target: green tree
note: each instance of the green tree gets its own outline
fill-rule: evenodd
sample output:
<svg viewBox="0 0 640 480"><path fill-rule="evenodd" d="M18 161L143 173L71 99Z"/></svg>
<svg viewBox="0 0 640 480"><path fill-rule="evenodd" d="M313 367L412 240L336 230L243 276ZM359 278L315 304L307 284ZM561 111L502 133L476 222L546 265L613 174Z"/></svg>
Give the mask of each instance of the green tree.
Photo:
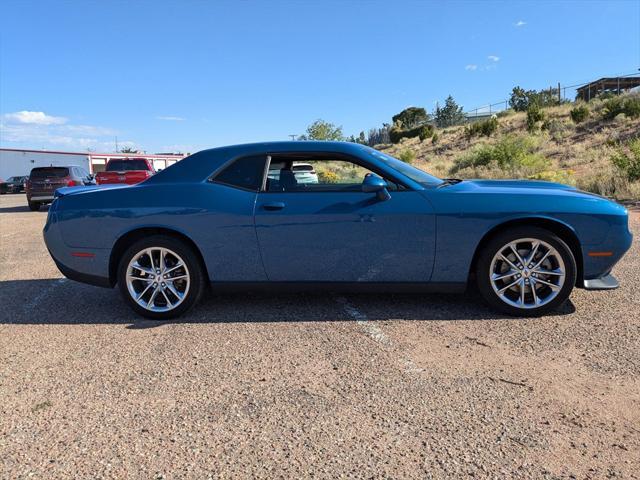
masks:
<svg viewBox="0 0 640 480"><path fill-rule="evenodd" d="M120 153L138 153L136 149L132 147L124 147L120 149Z"/></svg>
<svg viewBox="0 0 640 480"><path fill-rule="evenodd" d="M401 128L406 129L410 129L428 122L429 120L429 116L424 108L416 107L409 107L392 117L392 123L395 124L400 123Z"/></svg>
<svg viewBox="0 0 640 480"><path fill-rule="evenodd" d="M530 103L530 98L533 93L536 93L532 90L526 91L519 86L513 88L509 102L510 107L517 111L526 111Z"/></svg>
<svg viewBox="0 0 640 480"><path fill-rule="evenodd" d="M518 86L513 88L509 102L510 106L516 111L526 111L531 105L536 104L539 108L555 105L559 102L556 88L551 88L539 91L533 90L525 90Z"/></svg>
<svg viewBox="0 0 640 480"><path fill-rule="evenodd" d="M307 127L306 134L299 136L300 140L310 140L343 141L344 138L341 126L337 126L321 119L320 118Z"/></svg>
<svg viewBox="0 0 640 480"><path fill-rule="evenodd" d="M456 125L464 122L465 118L462 107L457 104L450 94L445 101L445 105L441 108L437 105L435 115L435 120L438 127L446 127Z"/></svg>

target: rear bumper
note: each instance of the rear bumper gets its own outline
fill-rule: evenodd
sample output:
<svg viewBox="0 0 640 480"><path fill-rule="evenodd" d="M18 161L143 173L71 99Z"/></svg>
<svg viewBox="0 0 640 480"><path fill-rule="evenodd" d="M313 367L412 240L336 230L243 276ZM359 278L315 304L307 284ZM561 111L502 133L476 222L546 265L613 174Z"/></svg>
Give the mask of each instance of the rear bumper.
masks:
<svg viewBox="0 0 640 480"><path fill-rule="evenodd" d="M96 286L109 288L113 287L108 277L98 276L78 271L71 268L63 264L55 258L55 256L49 251L50 254L56 264L57 267L64 276L72 280Z"/></svg>
<svg viewBox="0 0 640 480"><path fill-rule="evenodd" d="M41 195L35 194L37 195L33 195L28 198L28 201L35 202L52 202L54 198L53 194L49 195Z"/></svg>
<svg viewBox="0 0 640 480"><path fill-rule="evenodd" d="M114 287L109 275L110 249L100 249L72 248L64 243L56 217L56 212L50 210L43 234L48 251L61 273L70 279L89 284L104 287Z"/></svg>

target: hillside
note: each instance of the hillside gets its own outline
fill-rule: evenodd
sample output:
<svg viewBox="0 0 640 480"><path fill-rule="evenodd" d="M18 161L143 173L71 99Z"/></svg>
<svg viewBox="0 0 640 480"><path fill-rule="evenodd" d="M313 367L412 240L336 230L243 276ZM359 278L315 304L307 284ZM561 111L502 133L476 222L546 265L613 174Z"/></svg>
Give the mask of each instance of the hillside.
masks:
<svg viewBox="0 0 640 480"><path fill-rule="evenodd" d="M440 177L479 178L532 178L555 181L575 185L582 189L623 200L640 200L640 114L636 110L640 102L639 95L628 95L614 99L589 101L587 118L577 124L571 119L571 111L578 105L571 103L542 109L544 120L537 121L530 132L527 128L527 112L502 111L494 120L498 126L490 136L469 135L467 126L459 126L436 130L436 139L403 138L397 145L377 145L378 149L409 162ZM621 101L627 101L633 108L626 113L616 113ZM614 158L621 159L617 165L627 165L623 169L615 165Z"/></svg>

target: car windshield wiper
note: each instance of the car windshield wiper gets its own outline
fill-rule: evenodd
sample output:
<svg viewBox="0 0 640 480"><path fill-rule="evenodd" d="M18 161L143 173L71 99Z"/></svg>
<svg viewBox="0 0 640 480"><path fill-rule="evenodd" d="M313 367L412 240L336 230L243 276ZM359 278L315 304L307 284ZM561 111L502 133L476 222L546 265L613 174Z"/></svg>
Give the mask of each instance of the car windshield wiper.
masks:
<svg viewBox="0 0 640 480"><path fill-rule="evenodd" d="M452 178L446 178L448 179L443 179L442 183L438 185L438 188L447 186L452 185L454 185L463 181L462 179Z"/></svg>

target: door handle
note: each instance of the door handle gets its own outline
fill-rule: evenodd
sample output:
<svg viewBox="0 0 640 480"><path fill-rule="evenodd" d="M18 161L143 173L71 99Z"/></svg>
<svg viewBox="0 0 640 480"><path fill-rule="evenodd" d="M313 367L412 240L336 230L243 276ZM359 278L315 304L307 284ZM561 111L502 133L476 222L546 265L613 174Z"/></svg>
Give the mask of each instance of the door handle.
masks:
<svg viewBox="0 0 640 480"><path fill-rule="evenodd" d="M269 202L271 203L266 203L262 205L263 209L270 211L274 211L283 209L285 207L285 203L281 202Z"/></svg>

